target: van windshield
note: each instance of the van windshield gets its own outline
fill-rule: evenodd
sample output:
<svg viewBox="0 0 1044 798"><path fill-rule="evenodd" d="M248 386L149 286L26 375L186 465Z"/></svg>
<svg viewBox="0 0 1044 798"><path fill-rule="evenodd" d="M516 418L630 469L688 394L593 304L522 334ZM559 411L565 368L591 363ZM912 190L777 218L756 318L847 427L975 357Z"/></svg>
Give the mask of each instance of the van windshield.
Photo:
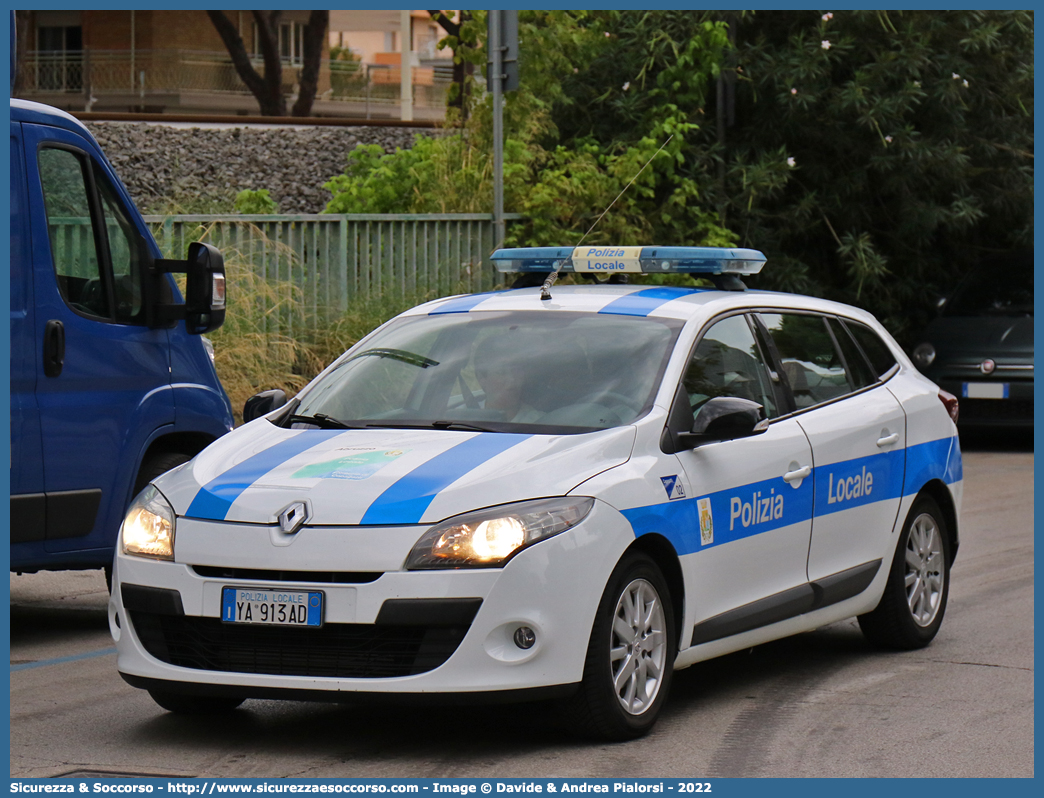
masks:
<svg viewBox="0 0 1044 798"><path fill-rule="evenodd" d="M651 407L673 345L683 324L682 320L582 313L512 312L475 312L406 317L394 321L338 360L303 392L299 403L281 423L323 426L408 427L561 434L585 432L628 424L645 414Z"/></svg>

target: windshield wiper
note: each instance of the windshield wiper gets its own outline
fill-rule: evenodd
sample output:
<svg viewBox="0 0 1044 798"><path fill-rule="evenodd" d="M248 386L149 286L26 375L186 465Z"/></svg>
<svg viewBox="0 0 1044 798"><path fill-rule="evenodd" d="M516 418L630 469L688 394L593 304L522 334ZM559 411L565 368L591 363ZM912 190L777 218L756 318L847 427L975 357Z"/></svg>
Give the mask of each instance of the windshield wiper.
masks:
<svg viewBox="0 0 1044 798"><path fill-rule="evenodd" d="M294 414L287 417L285 422L289 425L295 423L302 423L314 425L322 429L359 429L360 427L356 425L350 425L328 415L323 413L318 413L314 415L298 415Z"/></svg>
<svg viewBox="0 0 1044 798"><path fill-rule="evenodd" d="M500 430L458 421L442 420L429 422L397 422L393 421L383 422L370 422L365 424L366 427L375 428L408 429L437 429L441 430L454 429L485 432L496 432Z"/></svg>
<svg viewBox="0 0 1044 798"><path fill-rule="evenodd" d="M439 362L415 353L410 352L403 350L387 348L376 348L364 351L353 356L344 362L348 362L363 357L373 356L398 360L405 363L423 368L439 365Z"/></svg>

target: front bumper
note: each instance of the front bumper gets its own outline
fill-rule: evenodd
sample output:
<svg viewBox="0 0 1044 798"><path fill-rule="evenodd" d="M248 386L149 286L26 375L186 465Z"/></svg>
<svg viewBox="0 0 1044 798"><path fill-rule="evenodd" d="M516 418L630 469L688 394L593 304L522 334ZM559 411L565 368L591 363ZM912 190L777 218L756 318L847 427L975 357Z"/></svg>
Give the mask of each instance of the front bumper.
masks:
<svg viewBox="0 0 1044 798"><path fill-rule="evenodd" d="M524 549L502 568L407 572L400 569L411 547L428 527L306 528L290 537L271 527L178 519L174 563L117 555L109 609L110 629L118 647L118 669L127 681L138 686L172 685L196 692L310 698L342 694L497 693L579 683L595 613L610 573L635 536L629 524L616 510L598 501L586 519L568 531ZM322 590L325 597L325 623L318 629L229 624L220 620L222 587ZM514 631L523 624L535 631L536 643L525 651L513 643Z"/></svg>

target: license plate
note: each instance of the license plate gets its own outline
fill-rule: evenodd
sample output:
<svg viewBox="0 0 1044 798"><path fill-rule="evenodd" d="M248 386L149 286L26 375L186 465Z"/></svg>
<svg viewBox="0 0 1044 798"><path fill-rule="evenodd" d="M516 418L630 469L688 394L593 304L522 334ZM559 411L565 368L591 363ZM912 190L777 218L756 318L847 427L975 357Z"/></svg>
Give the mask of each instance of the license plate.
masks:
<svg viewBox="0 0 1044 798"><path fill-rule="evenodd" d="M1009 383L981 382L967 382L962 384L962 397L974 399L1005 399L1009 398Z"/></svg>
<svg viewBox="0 0 1044 798"><path fill-rule="evenodd" d="M229 623L275 625L306 627L318 627L322 625L324 596L320 591L292 591L277 589L250 589L223 587L222 592L222 621Z"/></svg>

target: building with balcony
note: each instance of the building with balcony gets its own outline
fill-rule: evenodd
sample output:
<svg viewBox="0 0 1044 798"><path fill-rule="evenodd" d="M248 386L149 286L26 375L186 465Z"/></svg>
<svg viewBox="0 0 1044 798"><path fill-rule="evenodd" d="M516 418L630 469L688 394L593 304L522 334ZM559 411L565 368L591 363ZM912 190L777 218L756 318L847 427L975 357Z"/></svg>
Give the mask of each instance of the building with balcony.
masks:
<svg viewBox="0 0 1044 798"><path fill-rule="evenodd" d="M19 69L14 95L72 111L249 115L259 114L258 102L240 78L214 25L203 10L45 10L19 12ZM404 41L410 73L412 119L437 121L445 115L447 89L452 80L452 53L437 50L436 43L445 34L426 11L410 11L408 35L404 36L401 11L331 11L327 34L329 47L322 60L312 116L384 119L402 119L401 70ZM303 60L303 33L310 11L285 11L280 14L279 31L283 91L289 109L296 97ZM226 11L243 41L259 74L263 74L256 24L250 11Z"/></svg>

